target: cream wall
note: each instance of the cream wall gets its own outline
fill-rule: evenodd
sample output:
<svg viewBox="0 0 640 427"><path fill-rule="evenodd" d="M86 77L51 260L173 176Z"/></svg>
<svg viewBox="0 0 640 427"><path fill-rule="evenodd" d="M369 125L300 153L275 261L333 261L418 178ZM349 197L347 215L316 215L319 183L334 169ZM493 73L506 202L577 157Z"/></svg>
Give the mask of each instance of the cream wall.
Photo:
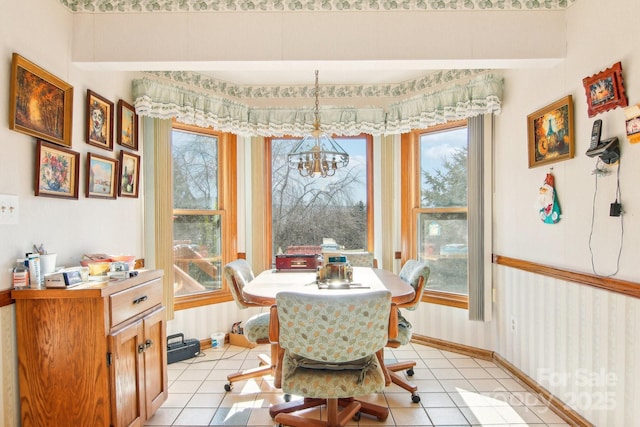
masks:
<svg viewBox="0 0 640 427"><path fill-rule="evenodd" d="M620 108L588 118L582 79L621 61L626 93L631 105L640 102L640 55L631 42L635 37L636 17L640 11L640 4L633 0L580 0L567 11L567 60L559 66L548 70L513 70L505 73L505 98L503 114L497 119L494 253L593 274L589 244L595 185L595 160L586 156L593 121L599 117L603 122L603 138L617 136L621 143L620 185L624 215L624 239L617 278L640 283L640 270L637 263L637 248L640 241L640 196L638 192L640 146L629 144L625 137L624 114ZM498 346L494 349L597 425L616 426L636 425L640 414L637 404L640 393L640 351L640 300L496 266L495 281L498 297ZM538 220L532 206L537 190L549 168L527 169L526 134L525 115L568 94L574 95L577 156L573 159L552 165L563 213L561 222L551 227ZM617 166L611 168L613 174L598 180L592 241L595 271L603 276L615 273L621 233L620 218L609 217L609 204L615 200ZM610 37L603 36L598 23L604 20L614 23L616 29ZM511 318L518 324L514 333L509 330Z"/></svg>
<svg viewBox="0 0 640 427"><path fill-rule="evenodd" d="M640 145L630 145L625 138L624 113L620 108L588 118L582 79L621 61L626 92L631 104L640 103L640 55L634 45L636 22L640 6L635 0L580 0L567 10L567 58L560 65L547 69L513 69L504 71L505 83L503 109L495 121L493 250L495 254L531 261L585 273L593 273L589 245L595 184L595 160L586 156L592 124L597 117L603 120L603 138L616 136L620 139L622 155L620 177L624 215L624 239L617 278L640 283L640 270L637 263L637 248L640 241L640 197L636 187L640 177ZM499 266L493 266L496 301L493 321L485 324L467 321L465 311L426 304L411 316L417 333L494 350L598 426L635 426L640 415L637 403L640 393L640 300ZM575 110L576 158L544 167L528 169L526 115L569 94L573 96ZM616 172L614 165L611 175L598 180L593 237L593 249L596 271L607 276L615 271L620 239L620 219L609 217L609 204L615 200ZM542 224L533 206L538 190L551 166L556 179L556 186L563 213L563 219L556 225ZM614 23L615 30L607 37L600 31L603 20ZM517 326L511 331L512 319Z"/></svg>
<svg viewBox="0 0 640 427"><path fill-rule="evenodd" d="M0 109L0 154L0 194L18 195L19 201L19 225L0 225L0 291L11 288L10 271L18 257L23 257L33 244L43 243L48 250L58 254L58 265L77 265L83 253L101 252L145 256L142 241L142 199L125 198L114 200L88 199L84 197L85 162L87 151L115 158L120 150L116 144L113 153L85 144L85 98L87 87L115 103L120 98L130 101L130 83L135 74L128 72L82 71L71 63L72 32L72 15L58 1L45 0L0 1L0 79L2 83ZM79 200L60 199L34 196L35 138L8 129L9 88L12 52L16 52L74 86L72 148L81 154ZM15 311L12 305L0 309L0 364L0 426L13 427L18 425L17 357L15 347Z"/></svg>

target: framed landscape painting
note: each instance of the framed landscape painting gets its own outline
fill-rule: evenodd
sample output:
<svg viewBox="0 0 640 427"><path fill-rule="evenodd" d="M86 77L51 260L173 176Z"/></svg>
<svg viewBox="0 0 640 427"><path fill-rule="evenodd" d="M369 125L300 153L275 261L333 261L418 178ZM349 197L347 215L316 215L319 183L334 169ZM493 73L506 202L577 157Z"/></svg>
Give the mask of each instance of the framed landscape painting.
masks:
<svg viewBox="0 0 640 427"><path fill-rule="evenodd" d="M118 128L117 132L118 138L118 143L123 146L134 150L138 150L138 137L137 139L138 118L133 106L122 100L118 100Z"/></svg>
<svg viewBox="0 0 640 427"><path fill-rule="evenodd" d="M79 159L79 153L58 146L38 139L36 149L35 192L35 196L41 196L78 199Z"/></svg>
<svg viewBox="0 0 640 427"><path fill-rule="evenodd" d="M535 167L568 159L574 158L574 120L572 96L569 95L529 115L527 119L528 131L528 142L529 168Z"/></svg>
<svg viewBox="0 0 640 427"><path fill-rule="evenodd" d="M71 147L73 98L73 87L16 53L13 53L11 69L9 118L9 128L62 146Z"/></svg>
<svg viewBox="0 0 640 427"><path fill-rule="evenodd" d="M118 160L113 159L88 152L87 158L86 175L86 197L91 198L98 198L115 199L117 195L116 187L118 180Z"/></svg>
<svg viewBox="0 0 640 427"><path fill-rule="evenodd" d="M628 103L623 84L622 69L621 63L619 61L611 67L601 72L589 77L583 78L583 83L587 99L588 109L588 116L592 117L599 113L618 107L626 107Z"/></svg>

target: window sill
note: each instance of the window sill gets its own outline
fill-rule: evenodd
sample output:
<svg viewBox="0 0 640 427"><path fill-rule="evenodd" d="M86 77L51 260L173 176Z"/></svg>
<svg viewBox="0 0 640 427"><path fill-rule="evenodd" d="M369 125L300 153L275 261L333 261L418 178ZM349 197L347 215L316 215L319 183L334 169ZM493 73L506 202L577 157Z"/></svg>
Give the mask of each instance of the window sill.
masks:
<svg viewBox="0 0 640 427"><path fill-rule="evenodd" d="M454 307L464 309L468 309L469 303L469 299L467 295L456 294L452 293L437 291L432 291L426 290L423 295L422 300L424 302Z"/></svg>
<svg viewBox="0 0 640 427"><path fill-rule="evenodd" d="M208 292L200 294L191 295L180 297L176 297L174 301L174 310L177 311L208 305L226 302L233 301L232 295L227 291L218 291L214 292Z"/></svg>

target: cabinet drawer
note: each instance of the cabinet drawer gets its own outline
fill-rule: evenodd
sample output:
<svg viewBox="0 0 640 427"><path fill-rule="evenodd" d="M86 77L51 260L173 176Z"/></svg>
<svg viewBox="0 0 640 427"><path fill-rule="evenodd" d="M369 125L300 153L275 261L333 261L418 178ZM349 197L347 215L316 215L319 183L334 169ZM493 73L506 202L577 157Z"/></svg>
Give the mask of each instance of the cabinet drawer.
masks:
<svg viewBox="0 0 640 427"><path fill-rule="evenodd" d="M109 297L110 318L111 318L110 326L111 328L153 307L162 303L162 284L161 280L155 280L114 294Z"/></svg>

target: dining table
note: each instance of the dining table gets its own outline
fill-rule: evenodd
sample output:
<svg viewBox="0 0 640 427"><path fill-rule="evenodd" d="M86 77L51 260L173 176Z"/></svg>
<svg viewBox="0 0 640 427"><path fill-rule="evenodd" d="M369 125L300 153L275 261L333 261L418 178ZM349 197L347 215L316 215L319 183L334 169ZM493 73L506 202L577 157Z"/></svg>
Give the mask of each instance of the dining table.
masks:
<svg viewBox="0 0 640 427"><path fill-rule="evenodd" d="M316 281L317 276L315 271L278 271L274 269L265 270L243 287L243 294L248 301L258 305L269 306L275 304L277 292L290 291L317 294L332 294L341 295L347 298L351 295L372 290L389 290L392 294L392 302L398 305L409 302L415 297L415 292L412 286L393 272L383 269L364 267L353 267L353 278L352 282L336 281Z"/></svg>

